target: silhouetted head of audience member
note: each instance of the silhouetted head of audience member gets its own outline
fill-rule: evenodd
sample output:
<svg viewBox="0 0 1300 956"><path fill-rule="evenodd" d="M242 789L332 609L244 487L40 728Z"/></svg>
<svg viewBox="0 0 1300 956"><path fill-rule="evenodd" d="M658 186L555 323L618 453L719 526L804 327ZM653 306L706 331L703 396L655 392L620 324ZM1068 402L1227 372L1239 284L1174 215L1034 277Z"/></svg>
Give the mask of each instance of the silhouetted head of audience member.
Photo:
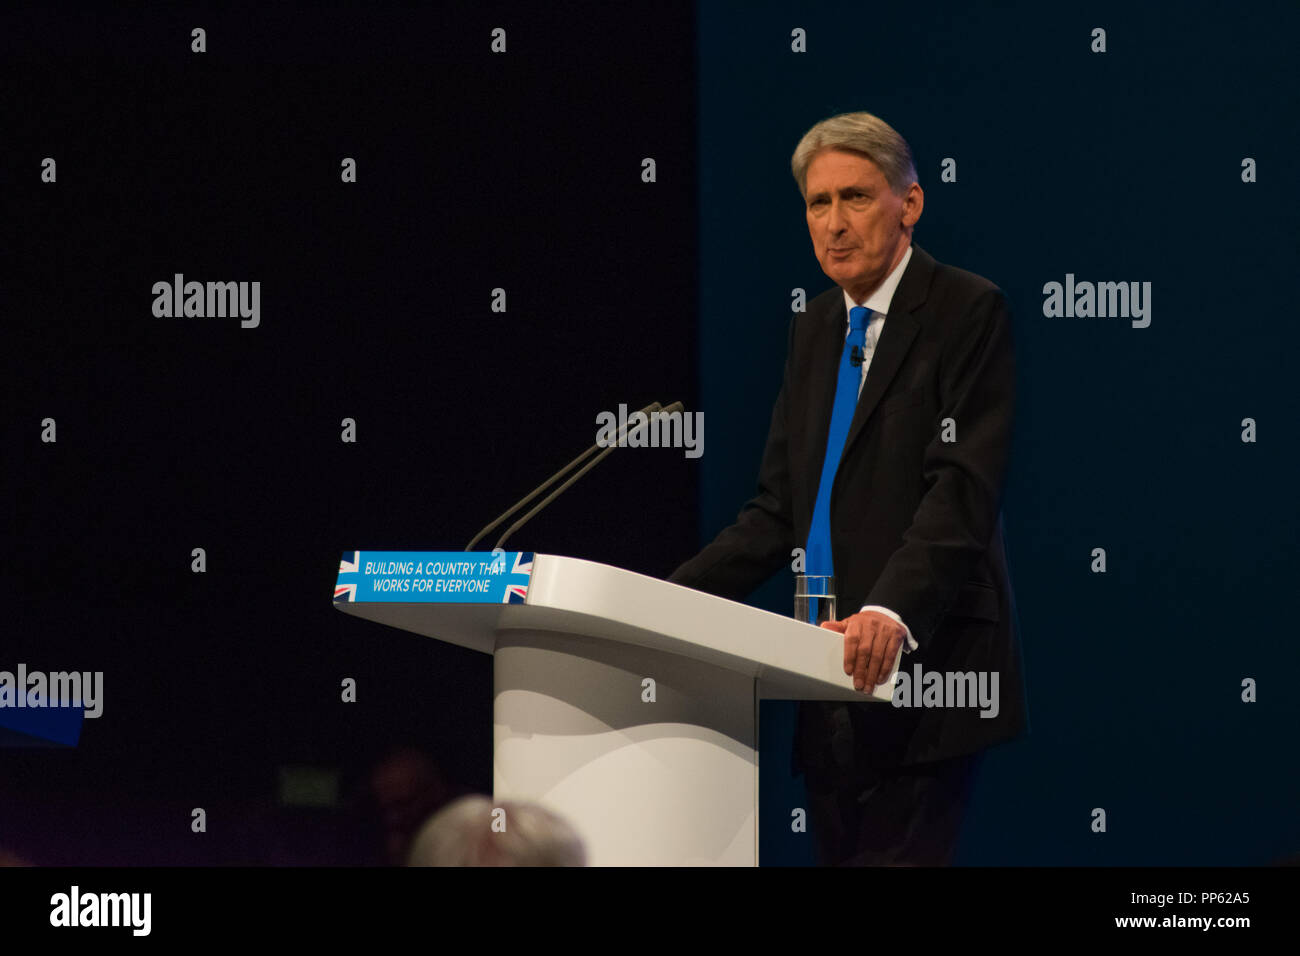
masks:
<svg viewBox="0 0 1300 956"><path fill-rule="evenodd" d="M406 863L412 839L419 825L451 798L453 791L436 762L428 753L413 747L400 747L389 752L374 765L369 777L370 792L378 810L383 831L385 861L391 865L399 866Z"/></svg>
<svg viewBox="0 0 1300 956"><path fill-rule="evenodd" d="M507 800L495 805L488 797L473 795L454 800L427 821L415 837L408 860L410 866L586 866L586 851L578 834L563 818L533 803Z"/></svg>

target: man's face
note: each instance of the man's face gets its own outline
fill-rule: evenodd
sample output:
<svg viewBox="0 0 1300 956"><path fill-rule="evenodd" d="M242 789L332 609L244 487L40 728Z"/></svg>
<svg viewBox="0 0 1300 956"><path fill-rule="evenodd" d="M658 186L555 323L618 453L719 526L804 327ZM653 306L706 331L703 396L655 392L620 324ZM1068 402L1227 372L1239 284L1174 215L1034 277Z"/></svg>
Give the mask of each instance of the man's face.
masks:
<svg viewBox="0 0 1300 956"><path fill-rule="evenodd" d="M806 178L806 215L815 254L825 274L860 303L885 279L900 260L910 242L912 228L922 212L922 191L914 182L901 198L891 191L882 171L871 161L860 154L831 149L818 153L809 165Z"/></svg>

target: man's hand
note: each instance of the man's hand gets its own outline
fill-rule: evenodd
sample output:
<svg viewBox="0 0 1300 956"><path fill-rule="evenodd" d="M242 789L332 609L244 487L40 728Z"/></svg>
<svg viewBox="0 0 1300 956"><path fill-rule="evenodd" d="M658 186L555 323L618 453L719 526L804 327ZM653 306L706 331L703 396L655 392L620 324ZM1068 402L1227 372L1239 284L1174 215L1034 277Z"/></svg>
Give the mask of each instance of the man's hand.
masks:
<svg viewBox="0 0 1300 956"><path fill-rule="evenodd" d="M905 628L888 616L875 611L862 611L842 620L822 622L821 626L844 634L844 672L853 675L855 689L873 688L886 680L905 638Z"/></svg>

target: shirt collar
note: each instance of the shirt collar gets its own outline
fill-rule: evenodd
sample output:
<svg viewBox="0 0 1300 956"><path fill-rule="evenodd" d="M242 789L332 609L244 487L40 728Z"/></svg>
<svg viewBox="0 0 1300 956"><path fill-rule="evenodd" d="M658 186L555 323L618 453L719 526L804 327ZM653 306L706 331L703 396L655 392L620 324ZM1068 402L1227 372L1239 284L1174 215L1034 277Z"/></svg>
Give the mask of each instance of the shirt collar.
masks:
<svg viewBox="0 0 1300 956"><path fill-rule="evenodd" d="M887 315L892 298L912 255L913 248L911 243L897 265L874 292L862 303L855 302L846 290L843 294L846 306L846 317L849 310L860 305L864 306L879 315Z"/></svg>

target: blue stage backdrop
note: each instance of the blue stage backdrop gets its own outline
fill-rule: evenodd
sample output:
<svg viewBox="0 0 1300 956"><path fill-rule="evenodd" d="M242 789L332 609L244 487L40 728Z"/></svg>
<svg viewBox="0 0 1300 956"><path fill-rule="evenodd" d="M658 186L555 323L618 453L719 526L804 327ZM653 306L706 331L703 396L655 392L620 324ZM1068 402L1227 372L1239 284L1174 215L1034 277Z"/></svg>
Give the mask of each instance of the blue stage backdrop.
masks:
<svg viewBox="0 0 1300 956"><path fill-rule="evenodd" d="M814 258L789 157L811 125L832 114L865 109L892 124L913 146L926 205L913 239L938 259L977 273L1000 285L1012 303L1018 372L1017 424L1004 502L1005 528L1025 654L1030 736L988 754L957 862L972 864L1251 864L1300 854L1300 767L1291 756L1300 708L1289 684L1300 664L1292 623L1299 513L1285 484L1296 474L1295 403L1288 383L1300 343L1291 296L1297 233L1297 93L1292 51L1300 17L1295 4L898 4L744 2L699 6L700 384L711 432L702 474L701 541L709 540L753 493L771 406L780 384L793 289L813 297L831 285ZM800 782L787 774L791 705L767 704L762 715L762 861L807 863L808 844L772 806L801 806ZM1072 280L1150 283L1151 319L1047 317L1044 285ZM791 577L782 573L752 599L771 610L790 613ZM1106 809L1107 833L1091 832L1092 809ZM1094 548L1106 549L1107 572L1091 572ZM1241 441L1246 417L1257 421L1258 441ZM1258 681L1258 702L1241 700L1246 679Z"/></svg>

